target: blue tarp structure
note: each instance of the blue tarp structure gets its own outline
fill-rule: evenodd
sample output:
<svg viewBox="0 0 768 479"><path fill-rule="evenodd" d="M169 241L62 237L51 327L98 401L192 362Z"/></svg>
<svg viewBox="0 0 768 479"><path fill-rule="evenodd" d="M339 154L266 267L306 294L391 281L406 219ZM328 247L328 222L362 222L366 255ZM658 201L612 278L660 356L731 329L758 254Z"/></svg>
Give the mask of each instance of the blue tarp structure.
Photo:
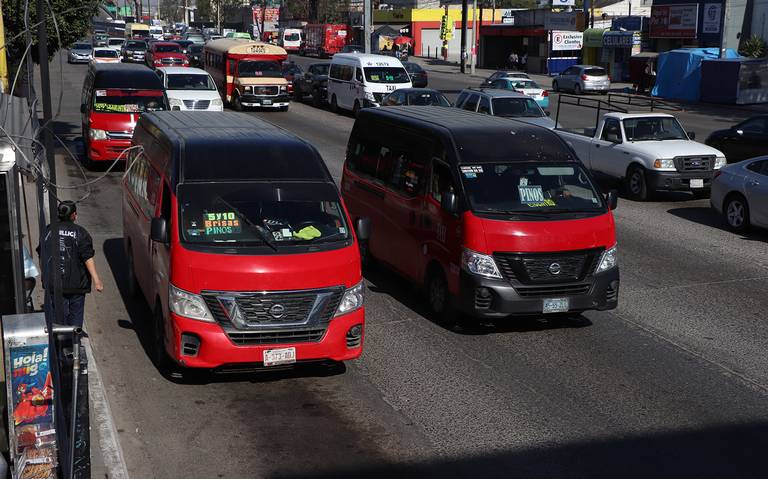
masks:
<svg viewBox="0 0 768 479"><path fill-rule="evenodd" d="M655 85L652 91L652 96L668 99L696 102L700 101L701 65L702 60L719 59L719 50L715 48L692 48L673 50L660 54L657 61L657 76ZM723 58L739 58L738 53L732 49L727 49Z"/></svg>

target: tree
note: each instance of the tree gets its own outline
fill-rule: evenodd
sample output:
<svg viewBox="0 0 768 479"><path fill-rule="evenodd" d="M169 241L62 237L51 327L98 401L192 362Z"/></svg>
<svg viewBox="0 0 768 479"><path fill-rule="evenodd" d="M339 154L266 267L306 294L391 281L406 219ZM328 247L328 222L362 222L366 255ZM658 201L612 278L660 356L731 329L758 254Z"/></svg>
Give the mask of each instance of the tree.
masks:
<svg viewBox="0 0 768 479"><path fill-rule="evenodd" d="M215 20L213 11L212 2L213 0L196 0L195 21L209 22Z"/></svg>
<svg viewBox="0 0 768 479"><path fill-rule="evenodd" d="M752 35L751 37L745 40L739 51L742 56L753 58L760 58L766 55L766 42L760 37L756 35Z"/></svg>
<svg viewBox="0 0 768 479"><path fill-rule="evenodd" d="M96 13L100 2L92 0L48 0L45 4L51 6L53 13L49 10L46 14L46 26L48 41L49 61L58 50L69 46L86 35L89 29L91 19ZM37 21L36 2L28 0L4 0L2 3L7 44L5 52L12 68L18 66L22 59L26 48L25 27L24 19L25 5L28 5L29 25L32 35L33 44L30 53L35 62L39 62L37 50ZM58 36L56 28L58 24Z"/></svg>
<svg viewBox="0 0 768 479"><path fill-rule="evenodd" d="M179 22L184 18L182 6L178 0L160 0L159 7L159 11L160 17L172 23Z"/></svg>

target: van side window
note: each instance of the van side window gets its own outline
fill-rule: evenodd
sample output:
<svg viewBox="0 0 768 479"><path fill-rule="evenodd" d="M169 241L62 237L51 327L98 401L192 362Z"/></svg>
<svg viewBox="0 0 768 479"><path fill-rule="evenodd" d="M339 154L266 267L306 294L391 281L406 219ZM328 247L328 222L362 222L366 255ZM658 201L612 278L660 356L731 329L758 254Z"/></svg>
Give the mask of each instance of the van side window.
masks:
<svg viewBox="0 0 768 479"><path fill-rule="evenodd" d="M430 185L430 194L437 202L441 202L443 192L455 192L452 175L449 167L440 161L433 159L431 180Z"/></svg>
<svg viewBox="0 0 768 479"><path fill-rule="evenodd" d="M341 66L338 64L332 64L330 67L329 71L329 75L331 78L340 79L341 75Z"/></svg>
<svg viewBox="0 0 768 479"><path fill-rule="evenodd" d="M364 80L362 71L360 68L356 68L355 71L355 78L357 81L362 83Z"/></svg>
<svg viewBox="0 0 768 479"><path fill-rule="evenodd" d="M416 151L409 151L403 148L392 148L385 146L381 146L380 151L380 158L376 177L392 189L410 195L415 195L421 192L424 181L425 167L425 162Z"/></svg>
<svg viewBox="0 0 768 479"><path fill-rule="evenodd" d="M491 113L490 106L490 102L489 98L483 96L480 100L479 106L477 111L480 113L489 114Z"/></svg>
<svg viewBox="0 0 768 479"><path fill-rule="evenodd" d="M341 80L346 81L351 81L354 75L354 67L347 65L342 65L341 68Z"/></svg>
<svg viewBox="0 0 768 479"><path fill-rule="evenodd" d="M479 95L473 94L467 100L462 107L465 110L472 111L476 111L479 99Z"/></svg>

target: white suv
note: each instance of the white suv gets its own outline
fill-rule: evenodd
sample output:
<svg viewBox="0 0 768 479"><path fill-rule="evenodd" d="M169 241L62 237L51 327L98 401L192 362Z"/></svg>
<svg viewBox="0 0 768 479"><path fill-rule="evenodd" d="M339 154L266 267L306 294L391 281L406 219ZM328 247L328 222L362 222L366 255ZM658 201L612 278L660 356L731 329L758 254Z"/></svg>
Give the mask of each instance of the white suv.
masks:
<svg viewBox="0 0 768 479"><path fill-rule="evenodd" d="M223 111L223 103L213 80L209 74L203 70L197 68L179 67L163 67L155 69L165 88L171 110L192 110Z"/></svg>

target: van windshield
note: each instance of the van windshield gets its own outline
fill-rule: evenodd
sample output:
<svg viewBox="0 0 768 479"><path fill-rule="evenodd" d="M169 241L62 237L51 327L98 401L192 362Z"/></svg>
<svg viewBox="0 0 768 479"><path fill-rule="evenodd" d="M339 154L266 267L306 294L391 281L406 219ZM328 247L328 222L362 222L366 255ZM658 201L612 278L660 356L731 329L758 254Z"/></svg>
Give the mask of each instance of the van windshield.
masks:
<svg viewBox="0 0 768 479"><path fill-rule="evenodd" d="M605 212L606 205L582 166L573 164L497 162L496 163L466 164L459 166L460 176L472 210L476 212L497 215L516 215L523 216L535 214L546 215L550 213L576 213L599 214Z"/></svg>
<svg viewBox="0 0 768 479"><path fill-rule="evenodd" d="M410 77L404 68L398 67L366 67L364 69L367 82L376 83L406 83L410 82Z"/></svg>
<svg viewBox="0 0 768 479"><path fill-rule="evenodd" d="M228 182L224 183L188 183L179 186L179 197L182 240L188 243L229 247L240 245L247 246L267 246L276 250L284 246L292 246L345 241L352 238L335 187L326 183L305 183Z"/></svg>
<svg viewBox="0 0 768 479"><path fill-rule="evenodd" d="M161 91L132 91L118 90L115 92L108 90L96 90L96 94L94 98L93 111L101 113L137 113L166 110L165 101L164 97Z"/></svg>
<svg viewBox="0 0 768 479"><path fill-rule="evenodd" d="M274 61L239 61L237 68L239 77L281 77L283 76L281 68L278 62Z"/></svg>
<svg viewBox="0 0 768 479"><path fill-rule="evenodd" d="M299 41L300 39L300 34L298 33L288 33L284 35L284 41Z"/></svg>

